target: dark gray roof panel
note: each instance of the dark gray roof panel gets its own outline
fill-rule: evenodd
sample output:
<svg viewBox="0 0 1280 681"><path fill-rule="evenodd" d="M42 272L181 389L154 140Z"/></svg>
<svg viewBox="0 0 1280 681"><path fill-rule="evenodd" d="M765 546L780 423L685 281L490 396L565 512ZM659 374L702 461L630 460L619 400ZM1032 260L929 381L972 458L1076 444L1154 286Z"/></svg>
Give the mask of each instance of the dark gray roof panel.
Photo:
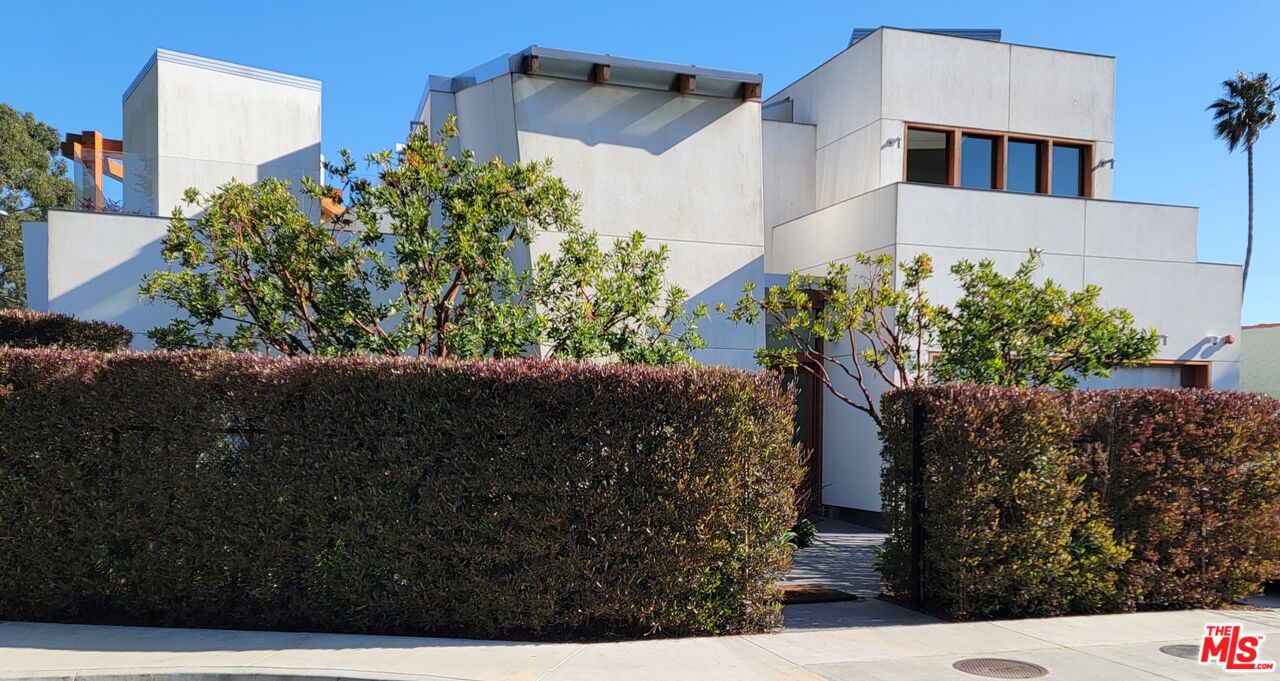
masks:
<svg viewBox="0 0 1280 681"><path fill-rule="evenodd" d="M695 76L694 94L724 97L739 97L744 83L763 83L763 74L741 72L618 57L610 55L563 50L533 45L519 52L505 55L451 78L431 77L428 89L456 92L507 73L523 73L526 57L538 56L540 75L579 80L590 80L594 64L610 65L609 83L651 89L671 90L679 74Z"/></svg>
<svg viewBox="0 0 1280 681"><path fill-rule="evenodd" d="M908 29L913 31L973 39L1001 42L1002 31L998 29ZM875 28L854 28L849 41L850 46L882 27Z"/></svg>

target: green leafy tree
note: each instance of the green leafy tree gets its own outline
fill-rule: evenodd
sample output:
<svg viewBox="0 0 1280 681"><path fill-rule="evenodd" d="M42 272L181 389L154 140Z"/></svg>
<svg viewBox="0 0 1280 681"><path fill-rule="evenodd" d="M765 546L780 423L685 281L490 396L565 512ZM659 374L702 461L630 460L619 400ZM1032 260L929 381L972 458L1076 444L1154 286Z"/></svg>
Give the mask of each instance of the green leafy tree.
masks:
<svg viewBox="0 0 1280 681"><path fill-rule="evenodd" d="M1247 155L1248 191L1247 242L1242 279L1242 290L1247 283L1253 247L1254 185L1254 147L1262 132L1273 124L1277 117L1276 109L1277 95L1280 91L1280 83L1273 83L1266 72L1248 76L1241 70L1234 78L1223 81L1224 96L1211 103L1206 109L1213 112L1214 136L1225 141L1230 153L1243 145Z"/></svg>
<svg viewBox="0 0 1280 681"><path fill-rule="evenodd" d="M0 104L0 307L26 307L25 271L23 262L21 222L45 220L47 208L71 206L74 198L74 184L67 176L67 164L58 157L60 136L55 128L39 121L30 113L20 113L8 105Z"/></svg>
<svg viewBox="0 0 1280 681"><path fill-rule="evenodd" d="M939 312L937 333L939 353L930 371L939 382L962 382L1008 386L1036 385L1073 389L1081 379L1095 376L1110 377L1114 367L1145 363L1155 354L1159 340L1155 329L1136 329L1131 313L1122 308L1105 308L1098 305L1102 288L1088 284L1082 291L1070 292L1049 279L1038 285L1033 278L1042 263L1039 251L1033 251L1012 276L999 274L991 260L957 262L951 269L963 293L953 308Z"/></svg>
<svg viewBox="0 0 1280 681"><path fill-rule="evenodd" d="M836 397L881 425L878 394L886 387L904 387L926 381L927 352L935 332L937 309L925 296L924 282L932 275L932 259L923 253L899 265L902 285L895 285L894 258L887 254L871 255L860 253L853 258L861 273L852 278L847 263L831 263L825 276L791 273L785 285L767 287L758 298L755 283L748 283L729 316L735 322L756 323L764 320L769 337L777 343L755 351L761 366L793 369L813 375ZM838 387L847 381L857 388L856 393ZM880 389L872 377L879 378Z"/></svg>
<svg viewBox="0 0 1280 681"><path fill-rule="evenodd" d="M697 322L709 313L704 303L687 309L688 292L681 287L665 284L665 270L669 255L666 245L648 249L640 232L616 240L609 251L601 249L597 233L578 229L563 239L558 256L542 255L535 268L531 293L545 322L542 340L544 356L578 359L613 357L627 363L658 365L693 363L692 352L707 345L697 330Z"/></svg>
<svg viewBox="0 0 1280 681"><path fill-rule="evenodd" d="M963 292L952 310L929 302L925 286L933 271L931 258L924 253L896 266L891 255L856 254L853 260L861 275L851 278L849 265L832 262L825 276L792 273L784 285L767 287L761 296L750 282L729 315L734 321L756 323L764 319L771 344L755 353L762 366L793 369L814 375L831 394L882 425L878 396L883 390L933 382L958 381L1002 385L1045 385L1068 389L1087 376L1109 376L1113 367L1147 361L1157 349L1156 331L1134 329L1132 316L1124 309L1103 309L1096 304L1102 290L1092 285L1079 292L1067 292L1050 280L1037 286L1031 278L1040 265L1039 253L1034 251L1013 276L999 275L991 261L961 261L951 268Z"/></svg>
<svg viewBox="0 0 1280 681"><path fill-rule="evenodd" d="M187 315L147 334L161 348L212 346L243 350L266 348L284 355L316 354L329 355L388 351L387 336L379 327L388 313L387 306L374 303L377 269L376 230L347 230L336 224L316 224L301 208L287 182L270 179L251 185L233 181L208 196L189 188L185 201L202 212L191 221L177 208L161 245L164 259L178 267L145 276L141 290L146 297L167 301Z"/></svg>
<svg viewBox="0 0 1280 681"><path fill-rule="evenodd" d="M579 225L579 198L550 172L550 161L508 164L498 157L482 164L468 151L452 155L448 149L458 132L451 119L434 140L425 129L414 133L400 153L386 151L367 157L376 177L362 175L345 149L338 163L326 166L337 186L304 182L304 193L321 202L346 201L336 215L317 224L285 182L271 179L250 185L233 181L207 196L190 189L186 199L201 212L193 220L177 209L163 243L165 260L178 266L144 278L142 294L174 304L187 315L148 334L161 347L224 346L242 350L263 349L286 355L401 354L463 358L533 354L579 359L602 358L661 364L691 361L690 351L704 345L696 324L706 309L685 310L686 292L664 284L667 249L648 249L638 232L602 252L596 235ZM517 267L521 252L541 234L553 231L566 235L557 257L544 256L530 267Z"/></svg>

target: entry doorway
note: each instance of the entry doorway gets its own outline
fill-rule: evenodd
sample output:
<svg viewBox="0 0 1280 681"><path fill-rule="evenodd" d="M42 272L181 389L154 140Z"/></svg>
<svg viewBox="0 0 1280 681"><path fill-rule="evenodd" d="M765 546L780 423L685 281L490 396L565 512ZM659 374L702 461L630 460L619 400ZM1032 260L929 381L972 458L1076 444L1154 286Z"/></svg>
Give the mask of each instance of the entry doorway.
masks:
<svg viewBox="0 0 1280 681"><path fill-rule="evenodd" d="M823 385L813 374L802 368L791 368L784 371L784 383L797 389L795 395L797 407L795 423L795 442L802 446L805 472L796 490L797 511L803 518L822 515L822 415Z"/></svg>

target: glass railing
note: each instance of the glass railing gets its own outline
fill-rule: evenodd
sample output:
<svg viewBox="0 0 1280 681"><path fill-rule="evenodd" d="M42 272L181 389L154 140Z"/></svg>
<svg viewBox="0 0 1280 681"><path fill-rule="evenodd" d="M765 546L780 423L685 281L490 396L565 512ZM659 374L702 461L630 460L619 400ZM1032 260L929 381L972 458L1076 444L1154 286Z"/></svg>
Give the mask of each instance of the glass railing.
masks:
<svg viewBox="0 0 1280 681"><path fill-rule="evenodd" d="M188 187L194 187L203 192L211 192L233 179L245 182L253 182L271 177L286 179L300 190L302 177L320 178L321 172L318 154L312 164L303 165L308 159L288 157L255 164L120 152L105 156L97 169L93 159L69 161L71 178L75 181L76 191L73 208L82 211L152 216L168 216L180 205L186 213L192 212L184 203L183 195ZM308 198L302 204L307 207L316 202Z"/></svg>

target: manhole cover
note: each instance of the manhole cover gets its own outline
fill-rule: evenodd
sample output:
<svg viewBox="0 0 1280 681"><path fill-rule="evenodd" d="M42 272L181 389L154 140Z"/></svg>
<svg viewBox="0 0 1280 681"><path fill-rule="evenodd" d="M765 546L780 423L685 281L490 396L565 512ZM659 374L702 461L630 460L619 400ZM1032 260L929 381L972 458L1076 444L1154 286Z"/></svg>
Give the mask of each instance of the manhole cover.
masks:
<svg viewBox="0 0 1280 681"><path fill-rule="evenodd" d="M1185 659L1199 661L1199 646L1184 644L1182 645L1167 645L1159 648L1160 652L1168 655Z"/></svg>
<svg viewBox="0 0 1280 681"><path fill-rule="evenodd" d="M1025 679L1041 677L1047 674L1048 670L1036 664L1014 660L995 658L972 658L960 660L953 664L953 668L959 671L974 675L990 678L1009 679Z"/></svg>

